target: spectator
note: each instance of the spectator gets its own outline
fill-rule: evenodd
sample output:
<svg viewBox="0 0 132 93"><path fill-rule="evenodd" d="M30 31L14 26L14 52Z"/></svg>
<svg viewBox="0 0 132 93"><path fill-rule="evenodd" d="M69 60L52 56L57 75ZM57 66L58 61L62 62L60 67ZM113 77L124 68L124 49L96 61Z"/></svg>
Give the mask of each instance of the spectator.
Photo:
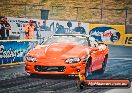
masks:
<svg viewBox="0 0 132 93"><path fill-rule="evenodd" d="M37 30L36 29L37 33L36 32L37 39L41 38L40 26L40 22L38 22L38 24L36 28Z"/></svg>
<svg viewBox="0 0 132 93"><path fill-rule="evenodd" d="M49 27L47 26L46 25L46 21L43 21L43 25L40 26L41 31L50 31Z"/></svg>
<svg viewBox="0 0 132 93"><path fill-rule="evenodd" d="M25 39L33 39L34 37L34 31L35 27L33 23L33 20L31 20L30 19L29 24L28 23L25 27Z"/></svg>
<svg viewBox="0 0 132 93"><path fill-rule="evenodd" d="M11 30L11 27L7 20L6 16L4 19L5 30L6 32L7 39L9 39L9 30Z"/></svg>
<svg viewBox="0 0 132 93"><path fill-rule="evenodd" d="M84 28L85 27L82 27L80 22L78 22L78 27L75 27L74 31L81 34L86 34L86 32Z"/></svg>
<svg viewBox="0 0 132 93"><path fill-rule="evenodd" d="M5 38L5 28L4 21L4 17L2 16L0 16L0 40L4 40Z"/></svg>
<svg viewBox="0 0 132 93"><path fill-rule="evenodd" d="M64 34L65 33L65 29L64 26L60 25L59 24L57 31L54 33L59 34Z"/></svg>

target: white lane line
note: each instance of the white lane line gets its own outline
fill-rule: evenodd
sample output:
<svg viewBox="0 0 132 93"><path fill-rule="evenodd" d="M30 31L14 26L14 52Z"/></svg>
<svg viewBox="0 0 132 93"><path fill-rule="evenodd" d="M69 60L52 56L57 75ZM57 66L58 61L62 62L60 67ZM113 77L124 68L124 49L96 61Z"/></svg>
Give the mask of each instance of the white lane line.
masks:
<svg viewBox="0 0 132 93"><path fill-rule="evenodd" d="M15 67L13 66L8 66L11 67Z"/></svg>
<svg viewBox="0 0 132 93"><path fill-rule="evenodd" d="M3 68L7 68L5 67L0 67Z"/></svg>
<svg viewBox="0 0 132 93"><path fill-rule="evenodd" d="M112 59L123 60L132 60L132 58L109 58L107 59Z"/></svg>
<svg viewBox="0 0 132 93"><path fill-rule="evenodd" d="M4 67L0 67L3 68L11 68L16 66L6 66Z"/></svg>

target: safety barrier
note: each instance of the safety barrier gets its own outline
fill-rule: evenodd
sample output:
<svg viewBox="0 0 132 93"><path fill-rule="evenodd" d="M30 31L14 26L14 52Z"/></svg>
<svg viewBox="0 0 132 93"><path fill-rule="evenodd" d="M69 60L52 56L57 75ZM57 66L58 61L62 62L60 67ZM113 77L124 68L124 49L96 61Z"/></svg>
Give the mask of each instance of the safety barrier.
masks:
<svg viewBox="0 0 132 93"><path fill-rule="evenodd" d="M19 62L23 62L24 61L24 57L26 53L36 45L37 45L37 40L1 40L0 43L0 65L7 64L15 63Z"/></svg>

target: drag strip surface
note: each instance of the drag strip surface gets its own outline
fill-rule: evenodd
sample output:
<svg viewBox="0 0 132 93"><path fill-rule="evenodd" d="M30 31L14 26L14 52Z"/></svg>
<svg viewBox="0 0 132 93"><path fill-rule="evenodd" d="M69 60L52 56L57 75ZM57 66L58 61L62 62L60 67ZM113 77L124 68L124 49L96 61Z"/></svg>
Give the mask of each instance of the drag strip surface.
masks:
<svg viewBox="0 0 132 93"><path fill-rule="evenodd" d="M77 79L78 78L59 76L52 76L54 75L46 76L40 76L32 78L24 71L24 65L17 65L15 66L5 67L1 67L0 70L0 93L102 93L108 90L109 89L89 89L79 90L76 85ZM109 62L107 65L105 73L102 75L89 75L88 79L130 79L131 81L132 77L132 52L131 54L132 47L116 46L109 46Z"/></svg>

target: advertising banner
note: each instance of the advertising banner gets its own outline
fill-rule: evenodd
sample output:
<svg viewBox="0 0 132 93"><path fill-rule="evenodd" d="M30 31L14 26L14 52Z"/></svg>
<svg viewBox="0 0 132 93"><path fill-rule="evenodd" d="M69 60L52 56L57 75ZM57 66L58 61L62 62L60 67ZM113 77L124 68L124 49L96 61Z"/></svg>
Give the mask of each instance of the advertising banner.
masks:
<svg viewBox="0 0 132 93"><path fill-rule="evenodd" d="M83 34L88 33L89 28L87 27L89 27L89 23L78 22L74 21L66 21L50 20L46 20L32 19L20 18L8 17L7 19L11 26L10 34L10 38L12 39L16 39L16 38L21 40L25 39L25 24L26 26L29 22L29 20L32 20L35 27L34 32L34 39L41 39L39 38L43 39L48 37L54 34L58 34L73 33L78 33Z"/></svg>
<svg viewBox="0 0 132 93"><path fill-rule="evenodd" d="M100 42L105 42L107 44L122 45L123 45L125 30L125 26L123 25L112 25L98 24L90 24L90 28L89 26L90 29L89 34L94 37L95 37L96 40Z"/></svg>
<svg viewBox="0 0 132 93"><path fill-rule="evenodd" d="M17 62L23 62L24 60L24 58L25 54L37 44L37 41L28 41L30 40L26 41L27 40L23 41L17 40L18 41L13 40L9 40L9 41L2 40L1 42L0 40L0 65L3 64L7 64Z"/></svg>
<svg viewBox="0 0 132 93"><path fill-rule="evenodd" d="M48 27L49 27L51 31L53 31L57 34L72 33L86 34L88 32L88 28L89 24L87 23L72 21L63 21L51 20L47 20L46 23Z"/></svg>

